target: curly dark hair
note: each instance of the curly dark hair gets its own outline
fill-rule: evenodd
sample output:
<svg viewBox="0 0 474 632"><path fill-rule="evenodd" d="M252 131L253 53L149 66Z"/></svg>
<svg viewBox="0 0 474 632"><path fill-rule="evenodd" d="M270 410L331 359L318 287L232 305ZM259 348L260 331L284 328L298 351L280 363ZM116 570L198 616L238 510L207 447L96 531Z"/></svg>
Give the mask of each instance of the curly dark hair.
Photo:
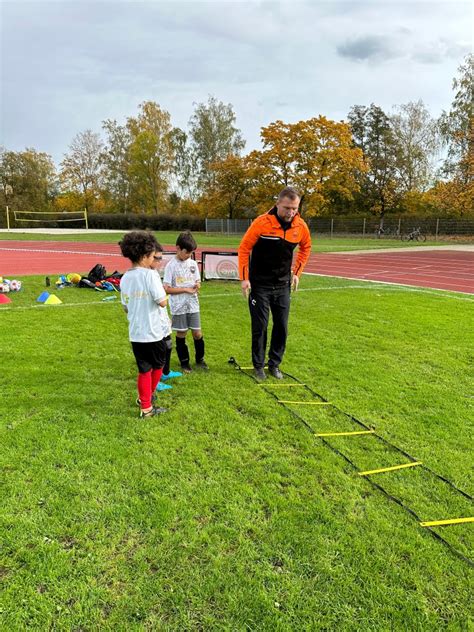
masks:
<svg viewBox="0 0 474 632"><path fill-rule="evenodd" d="M179 235L176 241L176 246L188 252L193 252L197 249L197 244L193 236L189 230L179 233Z"/></svg>
<svg viewBox="0 0 474 632"><path fill-rule="evenodd" d="M149 255L154 252L162 252L163 248L152 233L148 231L132 231L125 234L123 238L119 243L120 248L123 256L129 259L134 263L138 263L142 258Z"/></svg>

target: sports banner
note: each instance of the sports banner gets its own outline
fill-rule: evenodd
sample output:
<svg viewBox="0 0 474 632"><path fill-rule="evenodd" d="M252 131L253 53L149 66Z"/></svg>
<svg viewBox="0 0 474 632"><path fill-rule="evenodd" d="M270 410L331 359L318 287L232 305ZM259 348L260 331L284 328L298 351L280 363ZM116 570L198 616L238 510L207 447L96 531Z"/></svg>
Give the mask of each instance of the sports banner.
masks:
<svg viewBox="0 0 474 632"><path fill-rule="evenodd" d="M217 279L221 280L239 280L238 261L238 252L218 252L202 251L202 280L209 280Z"/></svg>

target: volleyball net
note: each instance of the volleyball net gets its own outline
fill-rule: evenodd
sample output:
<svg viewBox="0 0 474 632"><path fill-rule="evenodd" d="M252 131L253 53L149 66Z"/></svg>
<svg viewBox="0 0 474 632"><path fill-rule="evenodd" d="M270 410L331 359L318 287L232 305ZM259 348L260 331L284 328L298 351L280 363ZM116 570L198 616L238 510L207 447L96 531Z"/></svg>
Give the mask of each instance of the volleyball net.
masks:
<svg viewBox="0 0 474 632"><path fill-rule="evenodd" d="M82 211L72 212L46 211L27 211L11 210L7 209L7 228L22 227L38 227L38 225L42 225L46 227L61 227L65 224L76 223L78 228L83 226L88 230L88 217L86 208Z"/></svg>

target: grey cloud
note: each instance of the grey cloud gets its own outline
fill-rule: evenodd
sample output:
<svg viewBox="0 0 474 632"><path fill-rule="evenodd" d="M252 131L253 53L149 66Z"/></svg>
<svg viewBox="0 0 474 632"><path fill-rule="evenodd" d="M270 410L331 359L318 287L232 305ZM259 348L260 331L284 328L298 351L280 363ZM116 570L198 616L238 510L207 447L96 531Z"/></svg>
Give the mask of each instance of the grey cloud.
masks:
<svg viewBox="0 0 474 632"><path fill-rule="evenodd" d="M377 36L366 36L353 39L337 47L337 51L340 56L351 59L355 61L378 60L385 60L391 58L400 56L400 54L394 50L386 38Z"/></svg>

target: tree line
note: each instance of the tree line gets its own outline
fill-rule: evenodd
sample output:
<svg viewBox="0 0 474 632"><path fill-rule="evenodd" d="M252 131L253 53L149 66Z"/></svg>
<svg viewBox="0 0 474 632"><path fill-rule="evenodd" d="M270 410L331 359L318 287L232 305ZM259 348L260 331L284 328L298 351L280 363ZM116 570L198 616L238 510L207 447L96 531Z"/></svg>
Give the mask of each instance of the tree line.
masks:
<svg viewBox="0 0 474 632"><path fill-rule="evenodd" d="M137 114L120 123L110 119L103 121L101 133L88 130L77 133L57 170L50 155L30 148L17 153L0 147L0 184L5 203L16 210L72 212L86 209L90 213L127 213L189 215L200 217L251 217L268 208L281 187L292 185L301 192L301 211L306 217L362 213L382 217L387 213L466 215L474 213L474 119L473 115L474 55L467 55L453 83L454 96L450 110L433 119L422 100L397 106L389 114L376 104L352 106L345 121L331 120L322 115L294 123L278 120L261 129L261 149L245 153L245 142L237 125L233 106L210 96L207 102L196 104L186 131L172 125L170 113L151 100L140 104Z"/></svg>

